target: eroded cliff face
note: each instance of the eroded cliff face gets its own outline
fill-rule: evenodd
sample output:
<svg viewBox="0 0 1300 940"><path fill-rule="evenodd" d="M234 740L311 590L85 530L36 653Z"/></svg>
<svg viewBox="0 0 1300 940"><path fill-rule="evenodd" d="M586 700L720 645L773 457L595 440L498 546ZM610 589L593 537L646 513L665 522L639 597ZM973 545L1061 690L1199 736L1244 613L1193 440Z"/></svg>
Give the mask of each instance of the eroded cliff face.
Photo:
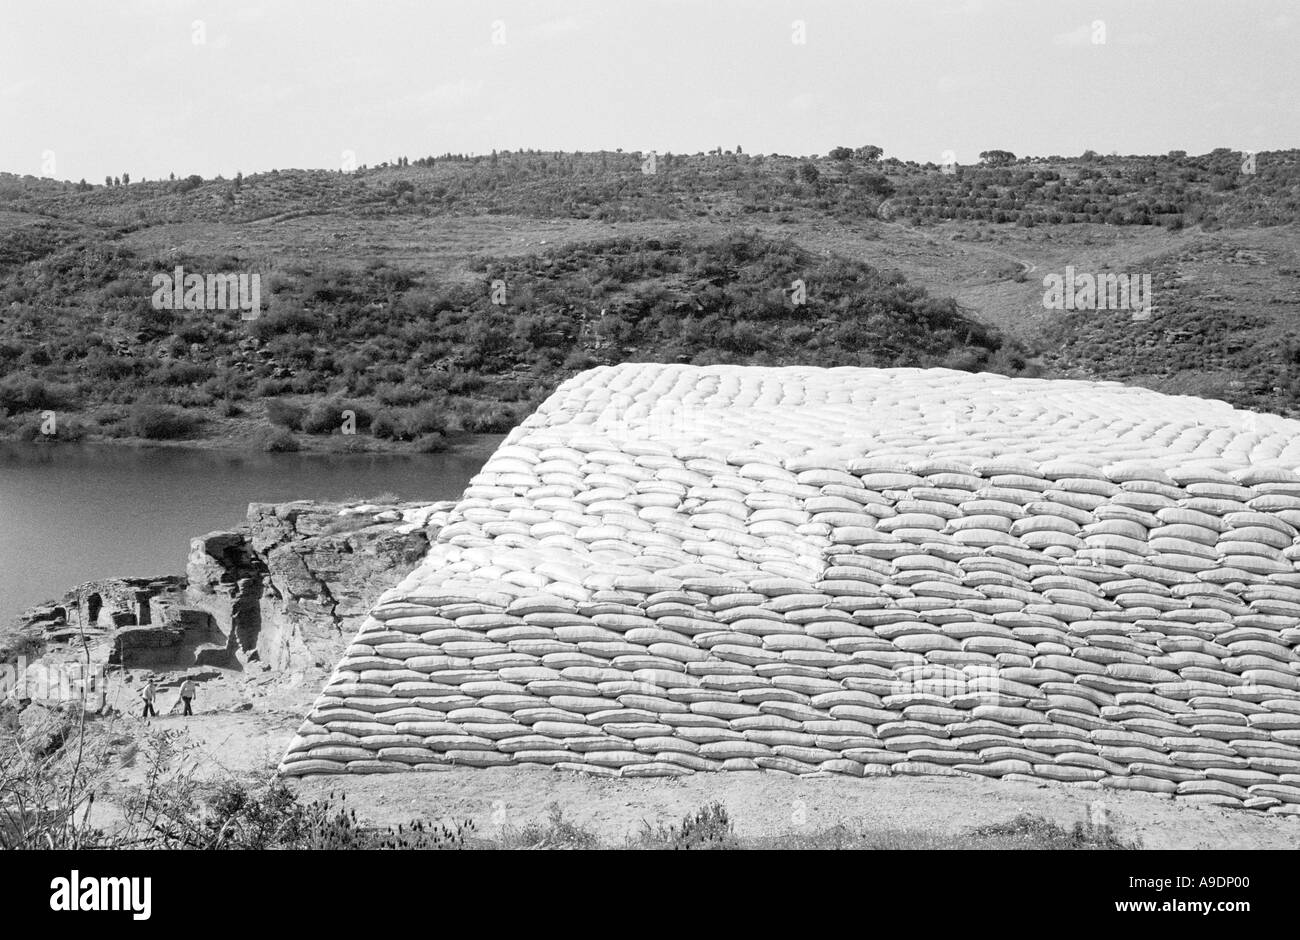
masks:
<svg viewBox="0 0 1300 940"><path fill-rule="evenodd" d="M251 504L245 525L192 538L185 577L115 578L83 583L56 601L33 607L0 629L0 666L21 659L26 663L82 662L88 655L92 665L171 671L210 667L301 672L332 667L378 597L420 563L453 503L319 503L300 501L281 504Z"/></svg>
<svg viewBox="0 0 1300 940"><path fill-rule="evenodd" d="M300 501L281 504L250 504L245 527L210 533L193 539L187 567L187 604L207 612L228 642L228 652L235 662L259 662L277 671L330 666L338 657L378 597L419 563L453 503L327 504Z"/></svg>

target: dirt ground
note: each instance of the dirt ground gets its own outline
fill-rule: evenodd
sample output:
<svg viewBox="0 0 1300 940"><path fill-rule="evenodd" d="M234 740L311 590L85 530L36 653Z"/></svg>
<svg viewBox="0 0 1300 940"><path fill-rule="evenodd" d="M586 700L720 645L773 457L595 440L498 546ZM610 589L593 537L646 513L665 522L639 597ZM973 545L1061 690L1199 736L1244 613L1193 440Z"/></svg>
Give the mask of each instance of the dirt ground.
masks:
<svg viewBox="0 0 1300 940"><path fill-rule="evenodd" d="M657 779L611 779L539 767L499 768L458 767L436 772L290 778L290 786L307 800L342 794L365 822L386 828L420 818L448 823L472 819L477 834L490 839L502 829L546 820L550 804L559 803L567 819L595 832L604 845L619 845L648 824L670 823L716 799L726 806L741 838L819 831L839 824L870 831L909 829L949 835L974 826L1007 822L1022 813L1039 815L1068 828L1076 822L1103 818L1125 839L1139 839L1146 849L1300 849L1300 818L1184 803L1141 792L1081 789L1068 786L943 777L803 778L760 772L732 772ZM268 771L278 762L324 676L224 675L201 683L194 717L168 714L174 694L165 690L159 700L165 714L149 722L153 729L184 733L186 761L197 776L210 779ZM122 768L116 784L126 790L144 779L142 767ZM118 707L131 701L123 689Z"/></svg>
<svg viewBox="0 0 1300 940"><path fill-rule="evenodd" d="M726 806L741 839L827 829L839 824L870 831L905 829L951 834L976 826L1006 822L1023 813L1042 816L1066 827L1097 816L1099 800L1107 821L1124 839L1140 839L1144 849L1214 849L1300 848L1300 819L1184 804L1147 794L955 778L898 777L865 779L834 777L809 779L759 772L703 773L659 780L602 778L541 768L457 768L441 772L305 778L293 785L301 794L317 798L332 792L346 794L348 803L377 825L395 825L424 814L438 814L442 821L473 819L478 834L490 837L504 826L516 827L546 818L548 804L556 801L564 810L565 818L595 831L603 843L616 845L639 831L643 823L678 822L686 814L717 799Z"/></svg>

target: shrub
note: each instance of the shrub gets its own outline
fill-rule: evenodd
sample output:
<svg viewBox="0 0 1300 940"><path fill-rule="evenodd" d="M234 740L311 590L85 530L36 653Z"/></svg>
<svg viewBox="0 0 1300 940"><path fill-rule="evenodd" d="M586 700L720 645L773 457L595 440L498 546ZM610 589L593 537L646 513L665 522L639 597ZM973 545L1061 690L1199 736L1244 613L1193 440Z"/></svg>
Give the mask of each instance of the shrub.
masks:
<svg viewBox="0 0 1300 940"><path fill-rule="evenodd" d="M314 403L307 412L301 423L301 430L311 434L330 434L341 430L344 420L344 411L351 411L355 420L356 429L362 430L370 426L370 414L364 407L354 402L327 401Z"/></svg>
<svg viewBox="0 0 1300 940"><path fill-rule="evenodd" d="M583 349L576 347L566 356L561 368L565 372L576 372L592 368L599 364L599 360Z"/></svg>
<svg viewBox="0 0 1300 940"><path fill-rule="evenodd" d="M258 339L267 340L275 336L308 333L313 333L323 326L320 318L300 309L287 309L274 311L260 316L252 323L251 332Z"/></svg>
<svg viewBox="0 0 1300 940"><path fill-rule="evenodd" d="M266 402L266 411L268 420L273 424L291 430L301 430L306 411L305 407L296 404L277 399L273 399Z"/></svg>
<svg viewBox="0 0 1300 940"><path fill-rule="evenodd" d="M1122 839L1109 824L1077 821L1070 830L1039 816L1020 814L1011 821L970 829L969 833L973 838L997 843L1000 848L1024 848L1057 850L1100 849L1134 850L1141 847L1139 842Z"/></svg>
<svg viewBox="0 0 1300 940"><path fill-rule="evenodd" d="M167 385L189 385L205 382L213 377L213 370L207 365L179 360L173 360L165 363L153 376L154 381Z"/></svg>
<svg viewBox="0 0 1300 940"><path fill-rule="evenodd" d="M400 441L409 439L404 421L395 412L383 410L376 413L371 421L370 430L375 438Z"/></svg>
<svg viewBox="0 0 1300 940"><path fill-rule="evenodd" d="M515 422L515 416L510 409L499 406L488 406L476 405L471 407L463 417L462 422L464 429L471 433L505 433L513 427Z"/></svg>
<svg viewBox="0 0 1300 940"><path fill-rule="evenodd" d="M182 387L172 391L169 397L171 402L182 407L208 407L213 405L216 400L215 396L200 388Z"/></svg>
<svg viewBox="0 0 1300 940"><path fill-rule="evenodd" d="M447 430L447 422L446 413L444 409L432 404L426 404L410 410L406 415L405 426L409 435L440 435Z"/></svg>
<svg viewBox="0 0 1300 940"><path fill-rule="evenodd" d="M62 418L56 421L55 434L46 434L43 430L44 421L38 416L34 416L21 421L10 431L17 440L30 442L69 443L83 440L87 432L85 426L78 421Z"/></svg>
<svg viewBox="0 0 1300 940"><path fill-rule="evenodd" d="M420 385L414 382L407 381L399 384L389 383L379 385L375 391L375 395L382 404L392 406L414 405L427 400L429 396L428 392Z"/></svg>
<svg viewBox="0 0 1300 940"><path fill-rule="evenodd" d="M280 379L263 379L256 384L254 395L258 398L265 399L274 397L283 394L290 389L290 382Z"/></svg>
<svg viewBox="0 0 1300 940"><path fill-rule="evenodd" d="M64 386L50 385L43 381L28 375L11 375L0 382L0 412L11 414L27 411L62 408L71 396L71 390Z"/></svg>
<svg viewBox="0 0 1300 940"><path fill-rule="evenodd" d="M556 801L548 805L548 821L530 823L520 829L506 828L502 834L501 844L506 848L525 849L590 849L598 847L598 841L594 833L564 818L563 809Z"/></svg>
<svg viewBox="0 0 1300 940"><path fill-rule="evenodd" d="M1017 350L1009 346L1003 346L992 353L984 367L984 371L1011 376L1022 374L1026 370L1027 362L1023 355Z"/></svg>
<svg viewBox="0 0 1300 940"><path fill-rule="evenodd" d="M203 422L201 417L171 406L148 403L138 403L131 409L128 420L128 426L132 435L149 440L172 440L192 437L198 430Z"/></svg>
<svg viewBox="0 0 1300 940"><path fill-rule="evenodd" d="M260 450L271 453L288 453L300 451L301 446L295 435L290 431L282 427L262 428L257 439Z"/></svg>
<svg viewBox="0 0 1300 940"><path fill-rule="evenodd" d="M644 824L640 839L642 847L670 849L732 849L740 847L734 832L734 826L725 807L717 800L685 816L680 824L652 828L648 823Z"/></svg>
<svg viewBox="0 0 1300 940"><path fill-rule="evenodd" d="M432 433L422 435L416 439L413 446L416 451L420 453L438 453L447 450L447 442L444 436L439 433Z"/></svg>
<svg viewBox="0 0 1300 940"><path fill-rule="evenodd" d="M976 372L980 371L987 358L987 351L977 348L966 347L951 350L942 360L941 365L945 368L970 372Z"/></svg>
<svg viewBox="0 0 1300 940"><path fill-rule="evenodd" d="M300 429L309 434L328 434L339 429L342 423L341 409L337 404L329 402L315 402L300 419Z"/></svg>

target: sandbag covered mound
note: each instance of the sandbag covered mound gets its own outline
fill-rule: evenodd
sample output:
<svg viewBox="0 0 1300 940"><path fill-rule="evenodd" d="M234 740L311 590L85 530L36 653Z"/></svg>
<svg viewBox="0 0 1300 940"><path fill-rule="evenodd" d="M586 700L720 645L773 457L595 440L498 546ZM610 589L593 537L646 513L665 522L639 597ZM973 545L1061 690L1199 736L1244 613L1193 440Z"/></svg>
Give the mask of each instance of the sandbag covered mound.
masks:
<svg viewBox="0 0 1300 940"><path fill-rule="evenodd" d="M287 774L539 764L633 777L756 768L799 774L967 774L1153 791L1195 800L1300 813L1300 422L1109 383L1009 378L936 369L780 368L631 364L590 370L566 382L507 438L467 489L421 565L376 605L282 761Z"/></svg>

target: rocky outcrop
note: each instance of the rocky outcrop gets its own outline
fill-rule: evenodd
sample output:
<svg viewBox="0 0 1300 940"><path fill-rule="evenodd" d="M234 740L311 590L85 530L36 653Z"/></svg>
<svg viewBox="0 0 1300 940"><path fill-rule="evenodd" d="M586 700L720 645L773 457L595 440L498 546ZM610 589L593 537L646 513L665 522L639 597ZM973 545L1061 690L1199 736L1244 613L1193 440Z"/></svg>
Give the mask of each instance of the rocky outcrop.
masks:
<svg viewBox="0 0 1300 940"><path fill-rule="evenodd" d="M296 503L250 505L246 524L233 530L210 532L192 540L184 577L102 579L81 584L60 599L29 609L0 634L0 663L84 656L82 637L94 663L128 668L185 669L207 665L239 669L255 662L268 669L292 670L333 664L379 595L412 569L428 551L431 532L441 526L452 503Z"/></svg>
<svg viewBox="0 0 1300 940"><path fill-rule="evenodd" d="M252 551L247 532L240 530L212 532L193 539L187 562L188 591L186 599L190 609L204 612L216 624L224 642L217 648L203 651L197 664L234 666L242 659L258 659L257 646L261 623L259 603L267 570L266 563Z"/></svg>
<svg viewBox="0 0 1300 940"><path fill-rule="evenodd" d="M204 611L178 607L169 609L158 623L146 626L130 626L116 630L112 636L113 647L107 663L129 668L146 667L169 668L230 664L228 640L214 618Z"/></svg>
<svg viewBox="0 0 1300 940"><path fill-rule="evenodd" d="M0 633L0 662L12 661L22 657L31 660L48 653L57 655L74 646L80 648L84 643L100 661L120 662L115 653L116 635L127 629L145 631L161 629L176 619L183 604L186 583L183 577L167 576L155 578L109 578L82 583L59 599L31 607Z"/></svg>
<svg viewBox="0 0 1300 940"><path fill-rule="evenodd" d="M429 547L429 526L439 527L452 503L419 504L319 503L298 501L284 504L250 504L246 525L236 530L209 533L193 540L187 570L190 605L209 611L230 641L229 652L238 659L259 661L277 670L333 663L381 593L392 586L422 559Z"/></svg>

